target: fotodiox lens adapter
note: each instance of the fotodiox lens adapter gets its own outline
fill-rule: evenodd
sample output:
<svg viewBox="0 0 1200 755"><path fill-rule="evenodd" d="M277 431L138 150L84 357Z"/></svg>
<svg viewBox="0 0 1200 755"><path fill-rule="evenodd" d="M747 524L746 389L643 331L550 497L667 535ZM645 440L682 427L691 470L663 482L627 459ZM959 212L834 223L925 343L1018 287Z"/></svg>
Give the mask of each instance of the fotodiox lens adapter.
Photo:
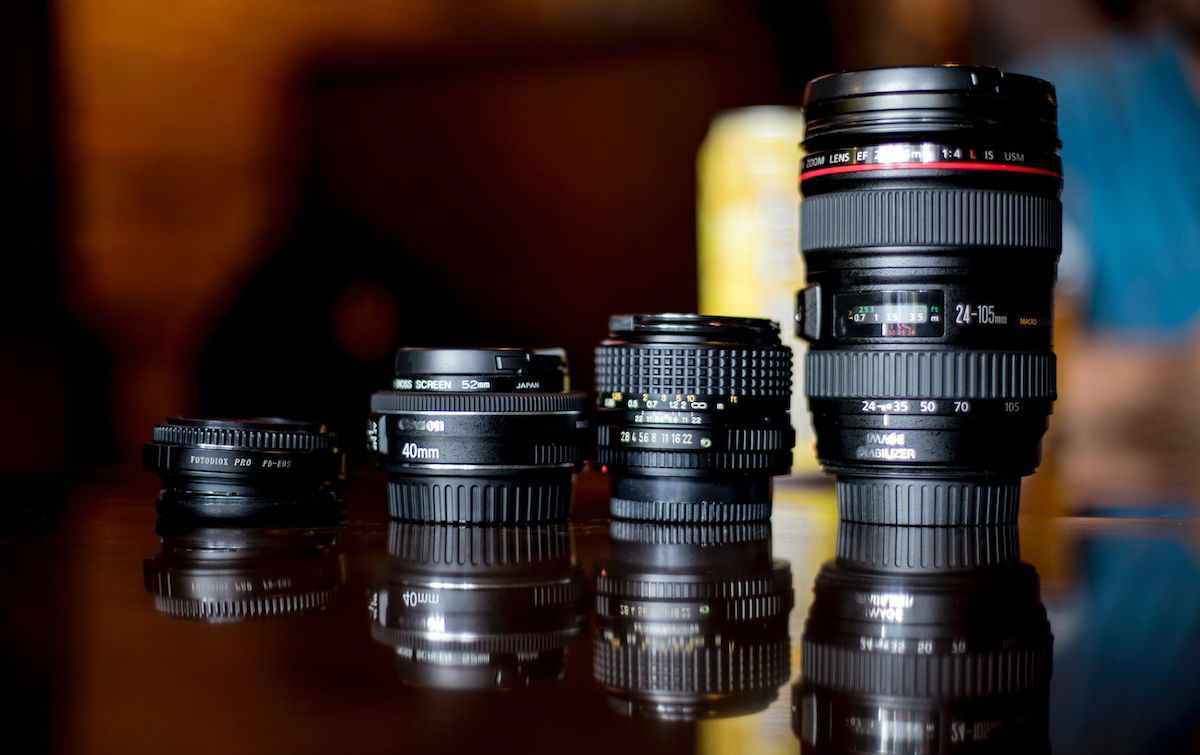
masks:
<svg viewBox="0 0 1200 755"><path fill-rule="evenodd" d="M144 446L144 468L163 478L157 507L161 514L181 514L224 519L287 515L305 515L341 509L338 488L345 477L345 457L334 436L318 423L272 418L240 419L172 418L154 428L152 440Z"/></svg>
<svg viewBox="0 0 1200 755"><path fill-rule="evenodd" d="M688 522L749 521L768 519L771 511L771 477L789 472L795 435L790 422L791 350L780 342L778 324L765 319L679 314L613 315L608 338L596 348L597 462L612 475L611 513L614 517L639 520Z"/></svg>
<svg viewBox="0 0 1200 755"><path fill-rule="evenodd" d="M817 453L826 471L837 474L839 507L843 520L896 524L976 524L1014 521L1017 512L1020 477L1034 472L1055 393L1055 358L1052 351L1053 289L1061 243L1061 176L1054 87L1046 81L987 68L934 66L889 68L835 74L810 81L805 97L806 131L800 186L803 194L801 243L810 284L798 295L797 330L808 342L806 390L817 438Z"/></svg>
<svg viewBox="0 0 1200 755"><path fill-rule="evenodd" d="M367 444L389 475L390 514L396 519L435 522L500 523L562 522L569 516L573 473L580 469L586 456L588 399L583 393L569 393L565 353L559 349L480 348L444 349L401 348L396 355L394 389L372 395Z"/></svg>

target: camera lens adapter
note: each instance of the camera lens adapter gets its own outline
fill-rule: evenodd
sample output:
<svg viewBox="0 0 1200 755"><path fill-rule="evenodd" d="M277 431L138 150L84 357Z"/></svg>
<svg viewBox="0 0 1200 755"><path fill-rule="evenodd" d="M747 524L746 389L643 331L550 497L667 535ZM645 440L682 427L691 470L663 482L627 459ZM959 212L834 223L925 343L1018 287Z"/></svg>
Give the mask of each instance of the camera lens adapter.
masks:
<svg viewBox="0 0 1200 755"><path fill-rule="evenodd" d="M160 513L227 519L296 515L335 511L341 508L338 489L345 476L345 457L334 436L318 423L269 418L243 419L214 419L172 418L153 429L152 440L144 446L143 467L163 479L157 507Z"/></svg>
<svg viewBox="0 0 1200 755"><path fill-rule="evenodd" d="M798 295L797 332L808 340L806 391L817 437L817 453L826 471L837 474L841 518L880 524L982 524L1014 521L1019 501L1019 478L1035 471L1055 392L1055 358L1052 351L1053 289L1061 243L1061 173L1054 87L1046 81L987 68L931 66L891 68L834 74L810 81L805 95L806 153L801 168L801 246L808 269L808 286Z"/></svg>
<svg viewBox="0 0 1200 755"><path fill-rule="evenodd" d="M612 515L619 518L671 522L736 522L768 519L771 511L771 477L789 472L795 435L790 422L791 350L780 342L778 324L764 319L678 314L616 315L609 320L610 335L596 348L596 462L612 475Z"/></svg>
<svg viewBox="0 0 1200 755"><path fill-rule="evenodd" d="M1033 567L1019 561L1015 524L967 527L916 527L841 523L837 560L823 566L815 581L814 596L802 639L802 678L793 689L793 724L805 754L886 752L891 753L1049 753L1048 702L1053 640Z"/></svg>
<svg viewBox="0 0 1200 755"><path fill-rule="evenodd" d="M372 637L395 650L397 670L402 681L413 685L449 689L511 689L562 676L568 646L582 637L587 623L582 570L574 563L570 530L563 524L522 527L475 526L392 522L389 531L389 561L371 592Z"/></svg>
<svg viewBox="0 0 1200 755"><path fill-rule="evenodd" d="M434 349L401 348L397 353L394 389L373 394L367 444L389 475L390 512L395 519L420 521L507 524L566 521L570 511L573 473L581 469L586 456L588 399L583 393L568 392L566 357L563 351L508 348Z"/></svg>
<svg viewBox="0 0 1200 755"><path fill-rule="evenodd" d="M788 619L794 600L789 562L771 557L769 522L704 525L680 525L616 520L611 524L612 554L601 566L596 580L594 650L594 677L609 693L610 708L625 715L683 721L742 715L765 709L791 675Z"/></svg>

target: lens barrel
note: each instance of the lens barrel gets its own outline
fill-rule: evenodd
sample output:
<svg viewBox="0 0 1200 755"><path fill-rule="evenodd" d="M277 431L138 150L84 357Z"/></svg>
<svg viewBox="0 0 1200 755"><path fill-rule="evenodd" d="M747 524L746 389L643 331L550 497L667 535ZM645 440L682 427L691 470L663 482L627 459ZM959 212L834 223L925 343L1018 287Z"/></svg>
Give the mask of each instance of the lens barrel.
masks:
<svg viewBox="0 0 1200 755"><path fill-rule="evenodd" d="M567 392L567 365L563 351L510 348L434 349L401 348L397 353L394 389L372 395L367 444L389 476L389 498L392 517L402 520L506 524L566 521L570 511L573 475L586 459L588 398L582 393Z"/></svg>
<svg viewBox="0 0 1200 755"><path fill-rule="evenodd" d="M612 552L609 560L600 564L595 589L594 677L609 693L610 708L625 715L665 720L691 720L742 715L766 709L790 676L788 618L794 602L790 564L771 555L769 522L704 525L665 524L616 520L611 523Z"/></svg>
<svg viewBox="0 0 1200 755"><path fill-rule="evenodd" d="M475 526L392 522L389 531L389 561L372 590L370 607L372 638L395 649L397 673L406 684L447 689L511 689L562 676L568 646L584 636L587 619L582 569L574 562L570 529L562 524L516 527Z"/></svg>
<svg viewBox="0 0 1200 755"><path fill-rule="evenodd" d="M172 418L153 429L152 440L144 446L143 466L163 479L157 506L160 513L227 519L320 514L342 508L338 490L345 477L345 457L334 436L318 423L269 418L243 419Z"/></svg>
<svg viewBox="0 0 1200 755"><path fill-rule="evenodd" d="M793 689L793 723L804 753L1025 753L1049 753L1048 704L1053 640L1033 567L1020 562L1015 524L971 527L913 527L843 523L839 532L837 561L824 565L816 578L813 601L802 638L802 677Z"/></svg>
<svg viewBox="0 0 1200 755"><path fill-rule="evenodd" d="M789 472L795 435L790 422L791 350L780 342L777 323L762 319L680 314L616 315L609 320L610 335L596 348L596 462L612 475L612 516L625 519L684 522L730 522L769 519L771 508L771 477Z"/></svg>
<svg viewBox="0 0 1200 755"><path fill-rule="evenodd" d="M809 341L806 387L822 467L837 475L839 506L842 519L887 524L983 524L1015 521L1019 499L1019 478L1035 471L1055 392L1055 358L1052 350L1053 290L1061 244L1061 176L1054 87L1046 81L987 68L933 66L890 68L834 74L811 81L805 94L806 152L801 169L801 244L808 270L808 286L797 295L797 333Z"/></svg>

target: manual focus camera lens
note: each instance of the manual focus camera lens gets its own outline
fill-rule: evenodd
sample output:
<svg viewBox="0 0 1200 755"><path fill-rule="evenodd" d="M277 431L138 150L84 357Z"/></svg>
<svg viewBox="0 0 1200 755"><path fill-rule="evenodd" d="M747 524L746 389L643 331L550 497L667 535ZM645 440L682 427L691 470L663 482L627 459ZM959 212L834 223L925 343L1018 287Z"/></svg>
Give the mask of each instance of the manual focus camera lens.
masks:
<svg viewBox="0 0 1200 755"><path fill-rule="evenodd" d="M164 514L174 513L225 519L335 511L341 507L337 489L345 477L345 457L332 434L318 423L269 418L243 419L209 419L173 418L153 429L152 440L144 446L144 468L163 478L157 509Z"/></svg>
<svg viewBox="0 0 1200 755"><path fill-rule="evenodd" d="M835 74L810 81L805 97L806 133L800 185L803 194L801 243L810 284L798 296L797 332L808 340L806 391L817 437L817 453L826 471L836 474L842 519L891 524L976 524L1014 521L1021 477L1035 471L1055 391L1052 294L1061 242L1061 176L1054 87L1046 81L991 69L947 66L890 68Z"/></svg>
<svg viewBox="0 0 1200 755"><path fill-rule="evenodd" d="M769 518L771 509L771 477L789 472L795 436L790 422L791 350L780 342L778 324L764 319L678 314L649 314L612 316L609 337L596 348L597 462L612 474L612 516L627 519L691 522L751 521Z"/></svg>
<svg viewBox="0 0 1200 755"><path fill-rule="evenodd" d="M395 519L438 522L496 523L561 522L569 516L573 476L585 460L587 396L568 391L566 358L563 351L508 348L438 349L403 348L397 352L394 389L373 394L367 443L389 475L390 511Z"/></svg>

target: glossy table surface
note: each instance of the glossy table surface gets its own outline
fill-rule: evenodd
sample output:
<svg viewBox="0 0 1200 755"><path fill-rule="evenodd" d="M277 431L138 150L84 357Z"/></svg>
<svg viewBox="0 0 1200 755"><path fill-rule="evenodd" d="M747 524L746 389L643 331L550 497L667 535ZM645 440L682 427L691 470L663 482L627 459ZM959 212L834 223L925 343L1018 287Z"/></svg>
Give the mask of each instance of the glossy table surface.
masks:
<svg viewBox="0 0 1200 755"><path fill-rule="evenodd" d="M793 720L793 687L802 682L802 638L815 601L832 594L813 587L843 537L842 560L859 550L886 568L851 578L846 605L866 613L810 629L845 641L846 653L884 665L907 653L915 663L949 663L991 651L993 680L919 683L908 693L845 690L815 725L840 730L843 752L1047 751L1037 737L1004 745L1013 731L1034 730L1048 714L1050 750L1056 753L1200 753L1200 525L1189 502L1130 501L1094 517L1025 515L1010 532L840 532L830 485L778 483L771 526L678 531L612 525L606 516L606 479L592 472L580 477L571 527L502 532L389 524L381 476L356 469L344 524L253 528L180 526L155 520L156 479L134 470L104 470L54 493L33 489L11 494L1 545L5 599L3 630L11 751L110 752L596 752L796 753L802 748ZM903 644L903 625L915 623L923 600L936 602L937 641ZM1005 655L1047 641L1042 606L1053 637L1052 676L1047 654L1025 656L1019 678L1004 678ZM1009 590L1009 572L980 570L989 559L1030 565L1041 579ZM898 568L899 541L928 550ZM829 690L796 697L813 710L828 704ZM989 649L975 637L1007 635L1027 638ZM969 716L955 695L975 695Z"/></svg>

